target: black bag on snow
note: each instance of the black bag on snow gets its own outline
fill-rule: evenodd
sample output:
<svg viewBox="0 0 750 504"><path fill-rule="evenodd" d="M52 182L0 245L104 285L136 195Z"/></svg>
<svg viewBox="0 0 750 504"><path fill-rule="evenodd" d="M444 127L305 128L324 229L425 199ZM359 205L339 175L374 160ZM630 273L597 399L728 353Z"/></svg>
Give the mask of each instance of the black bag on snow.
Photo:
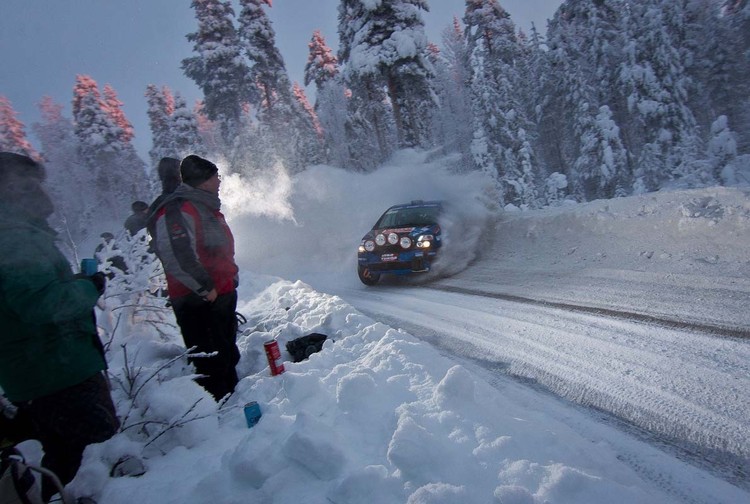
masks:
<svg viewBox="0 0 750 504"><path fill-rule="evenodd" d="M12 504L42 504L41 491L40 485L21 455L19 451L12 447L4 449L0 454L0 502Z"/></svg>
<svg viewBox="0 0 750 504"><path fill-rule="evenodd" d="M292 340L286 343L286 348L292 359L296 363L304 360L314 353L319 352L327 338L327 336L319 333L314 333Z"/></svg>
<svg viewBox="0 0 750 504"><path fill-rule="evenodd" d="M14 447L8 447L0 450L0 504L45 504L42 498L41 479L46 477L57 491L61 500L62 504L72 504L72 500L65 490L57 475L48 469L28 464L19 450ZM33 473L38 473L38 478Z"/></svg>

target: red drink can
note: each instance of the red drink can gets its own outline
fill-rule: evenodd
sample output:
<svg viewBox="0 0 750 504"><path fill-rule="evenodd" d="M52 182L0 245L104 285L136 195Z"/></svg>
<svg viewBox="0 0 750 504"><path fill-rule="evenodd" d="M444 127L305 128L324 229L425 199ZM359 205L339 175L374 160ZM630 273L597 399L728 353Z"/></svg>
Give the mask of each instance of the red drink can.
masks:
<svg viewBox="0 0 750 504"><path fill-rule="evenodd" d="M281 356L278 344L276 340L271 340L264 343L264 348L269 365L272 377L273 376L283 373L285 371L283 363L278 363Z"/></svg>

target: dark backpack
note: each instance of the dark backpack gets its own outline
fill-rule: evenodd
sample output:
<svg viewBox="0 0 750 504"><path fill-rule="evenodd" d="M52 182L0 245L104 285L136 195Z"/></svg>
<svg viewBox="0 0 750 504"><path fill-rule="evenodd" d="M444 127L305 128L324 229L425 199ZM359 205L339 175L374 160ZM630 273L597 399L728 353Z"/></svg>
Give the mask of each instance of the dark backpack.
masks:
<svg viewBox="0 0 750 504"><path fill-rule="evenodd" d="M293 340L286 343L286 348L295 363L305 360L312 354L320 351L328 336L317 333L313 333Z"/></svg>
<svg viewBox="0 0 750 504"><path fill-rule="evenodd" d="M0 454L0 502L12 504L42 504L41 491L40 486L30 468L25 462L23 457L19 451L11 447L3 450Z"/></svg>
<svg viewBox="0 0 750 504"><path fill-rule="evenodd" d="M63 486L56 474L45 468L27 464L22 454L14 446L0 450L0 503L5 504L44 504L41 491L41 478L46 477L51 484L57 489L63 504L71 504L73 501L65 491ZM38 473L39 477L35 477L34 473Z"/></svg>

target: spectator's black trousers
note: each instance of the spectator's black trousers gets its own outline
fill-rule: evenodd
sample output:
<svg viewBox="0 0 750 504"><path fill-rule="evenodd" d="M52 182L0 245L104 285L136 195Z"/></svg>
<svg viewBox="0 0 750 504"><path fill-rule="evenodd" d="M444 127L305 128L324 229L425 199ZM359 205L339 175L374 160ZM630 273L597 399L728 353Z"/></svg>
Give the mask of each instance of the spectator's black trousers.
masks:
<svg viewBox="0 0 750 504"><path fill-rule="evenodd" d="M87 445L105 441L115 434L120 425L110 393L108 382L101 372L81 383L46 396L24 403L17 404L21 420L30 422L32 429L30 437L40 440L44 453L42 466L53 471L64 485L72 480L80 467L83 451ZM42 489L45 502L58 490L44 478Z"/></svg>
<svg viewBox="0 0 750 504"><path fill-rule="evenodd" d="M217 356L207 357L194 357L189 359L195 367L197 373L203 376L195 380L218 400L234 391L238 378L235 367L239 361L240 355L236 345L237 321L236 317L237 293L235 289L230 293L219 295L213 304L194 294L171 299L176 319L181 329L186 348L196 347L193 353L208 353L217 352Z"/></svg>

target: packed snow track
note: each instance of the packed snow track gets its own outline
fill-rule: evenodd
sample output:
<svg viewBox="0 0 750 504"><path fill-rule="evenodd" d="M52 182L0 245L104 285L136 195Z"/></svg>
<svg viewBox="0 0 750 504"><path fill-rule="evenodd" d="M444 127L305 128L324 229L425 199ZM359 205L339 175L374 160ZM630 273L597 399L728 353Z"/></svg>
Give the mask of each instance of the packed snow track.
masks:
<svg viewBox="0 0 750 504"><path fill-rule="evenodd" d="M343 292L344 298L369 316L394 327L399 327L453 355L537 384L558 395L582 405L606 412L651 435L655 442L676 446L680 452L695 461L703 460L728 479L737 483L748 480L747 468L750 461L747 408L750 403L750 350L747 339L722 336L688 327L671 328L648 321L632 320L556 306L441 290L437 288L397 286Z"/></svg>

